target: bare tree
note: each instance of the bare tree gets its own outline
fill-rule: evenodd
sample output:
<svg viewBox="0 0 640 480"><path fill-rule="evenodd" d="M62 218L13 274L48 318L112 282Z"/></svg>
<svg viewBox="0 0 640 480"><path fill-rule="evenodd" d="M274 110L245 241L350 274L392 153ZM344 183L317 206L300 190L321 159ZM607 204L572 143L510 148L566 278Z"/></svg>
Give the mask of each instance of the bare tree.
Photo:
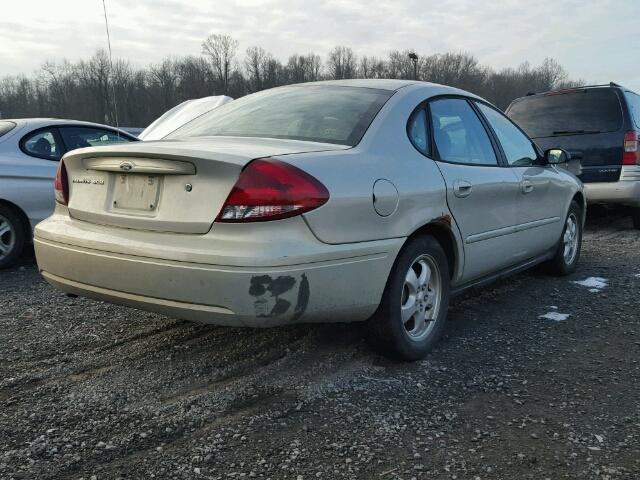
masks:
<svg viewBox="0 0 640 480"><path fill-rule="evenodd" d="M294 54L290 56L287 65L288 83L297 83L320 80L322 64L320 56L314 53L310 53L305 55Z"/></svg>
<svg viewBox="0 0 640 480"><path fill-rule="evenodd" d="M357 66L357 59L355 54L351 48L343 46L337 46L329 53L327 61L327 68L330 77L334 79L348 79L356 77Z"/></svg>
<svg viewBox="0 0 640 480"><path fill-rule="evenodd" d="M110 123L115 123L116 115L121 125L145 126L170 108L186 100L224 92L235 98L263 89L292 83L313 81L325 78L414 78L413 64L409 55L410 50L394 50L384 59L368 56L357 57L349 47L336 47L328 54L325 66L320 56L314 53L291 55L284 65L258 45L247 49L241 68L236 65L235 56L238 43L228 35L212 35L203 42L203 55L171 58L145 68L134 67L127 61L115 58L112 66L106 51L99 51L91 58L77 62L46 62L34 76L0 77L0 114L3 118L44 116L63 117ZM462 52L425 55L418 55L418 75L419 79L455 86L473 92L504 108L515 98L534 92L579 85L583 81L571 79L559 63L552 59L545 59L538 67L526 63L497 71L481 64L473 55Z"/></svg>
<svg viewBox="0 0 640 480"><path fill-rule="evenodd" d="M229 90L229 84L233 63L239 42L228 35L212 34L202 44L202 51L204 55L208 57L214 71L215 72L223 94L227 94Z"/></svg>
<svg viewBox="0 0 640 480"><path fill-rule="evenodd" d="M374 56L362 56L360 59L358 71L358 76L362 78L384 78L386 69L384 60L378 58Z"/></svg>

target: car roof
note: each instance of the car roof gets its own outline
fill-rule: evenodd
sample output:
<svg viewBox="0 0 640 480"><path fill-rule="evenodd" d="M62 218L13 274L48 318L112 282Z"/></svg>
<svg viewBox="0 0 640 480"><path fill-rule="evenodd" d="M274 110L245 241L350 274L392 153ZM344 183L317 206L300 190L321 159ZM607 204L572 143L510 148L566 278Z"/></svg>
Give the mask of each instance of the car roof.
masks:
<svg viewBox="0 0 640 480"><path fill-rule="evenodd" d="M385 79L347 79L343 80L330 80L301 83L275 88L284 88L292 86L297 87L331 85L360 88L367 88L391 91L397 91L405 88L408 90L418 89L424 92L425 98L436 95L459 95L477 99L489 103L484 99L470 92L453 87L429 82L413 80Z"/></svg>
<svg viewBox="0 0 640 480"><path fill-rule="evenodd" d="M410 80L386 79L344 79L342 80L328 80L309 82L295 84L292 86L312 86L323 85L344 86L366 88L372 88L376 89L394 91L404 87L418 83L426 83Z"/></svg>

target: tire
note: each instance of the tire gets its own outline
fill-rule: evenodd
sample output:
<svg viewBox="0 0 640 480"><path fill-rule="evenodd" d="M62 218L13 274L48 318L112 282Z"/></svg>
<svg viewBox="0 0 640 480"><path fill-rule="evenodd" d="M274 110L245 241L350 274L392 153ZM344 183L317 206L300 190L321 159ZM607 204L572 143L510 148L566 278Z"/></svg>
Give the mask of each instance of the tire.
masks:
<svg viewBox="0 0 640 480"><path fill-rule="evenodd" d="M577 202L572 201L569 209L555 255L547 264L551 273L557 276L564 276L573 273L576 269L580 255L583 233L582 209ZM573 233L567 233L568 231Z"/></svg>
<svg viewBox="0 0 640 480"><path fill-rule="evenodd" d="M368 337L373 347L382 352L395 358L407 361L414 361L424 358L441 337L446 320L449 303L450 278L447 257L439 242L431 236L423 235L410 240L398 256L389 276L378 311L367 323ZM410 316L412 301L417 310ZM421 319L432 316L422 323ZM425 278L430 271L429 279Z"/></svg>
<svg viewBox="0 0 640 480"><path fill-rule="evenodd" d="M25 226L19 215L11 208L5 205L0 205L0 269L7 268L13 266L21 254L25 244Z"/></svg>
<svg viewBox="0 0 640 480"><path fill-rule="evenodd" d="M632 209L632 220L634 229L636 229L640 230L640 207L635 207L633 208Z"/></svg>

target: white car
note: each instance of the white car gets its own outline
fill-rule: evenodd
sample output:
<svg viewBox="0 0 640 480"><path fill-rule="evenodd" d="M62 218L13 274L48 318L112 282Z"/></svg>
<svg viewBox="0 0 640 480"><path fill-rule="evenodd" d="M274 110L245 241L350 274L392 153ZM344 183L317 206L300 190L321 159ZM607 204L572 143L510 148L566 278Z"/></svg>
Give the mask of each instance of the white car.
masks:
<svg viewBox="0 0 640 480"><path fill-rule="evenodd" d="M8 267L18 258L25 244L32 240L32 230L36 224L51 214L54 208L53 180L60 160L65 153L79 148L129 142L138 140L134 136L112 127L93 123L69 120L32 118L32 119L0 120L0 268Z"/></svg>
<svg viewBox="0 0 640 480"><path fill-rule="evenodd" d="M186 123L224 104L231 102L233 98L226 96L209 96L202 98L187 100L174 107L166 112L137 135L139 139L147 141L162 139Z"/></svg>

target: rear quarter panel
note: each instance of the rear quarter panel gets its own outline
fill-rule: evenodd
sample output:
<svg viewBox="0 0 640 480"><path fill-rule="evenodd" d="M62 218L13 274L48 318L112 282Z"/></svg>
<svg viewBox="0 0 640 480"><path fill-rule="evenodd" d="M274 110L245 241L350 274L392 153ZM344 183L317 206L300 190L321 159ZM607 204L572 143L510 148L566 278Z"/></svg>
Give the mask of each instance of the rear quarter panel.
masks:
<svg viewBox="0 0 640 480"><path fill-rule="evenodd" d="M54 197L53 182L57 168L59 162L29 157L18 150L17 141L9 145L5 144L0 144L0 201L7 201L19 207L29 219L32 229L39 222L52 214L54 207Z"/></svg>
<svg viewBox="0 0 640 480"><path fill-rule="evenodd" d="M429 88L428 92L423 88L406 87L395 93L375 119L359 145L343 152L326 152L285 156L279 158L302 168L321 181L330 191L330 199L323 207L305 214L306 221L317 238L325 243L336 244L406 237L424 225L436 221L450 225L455 238L459 264L463 263L463 251L460 235L446 203L446 188L441 174L434 161L417 151L408 138L406 130L407 120L417 105L431 96L443 93L451 93L449 89ZM381 178L392 182L398 193L398 202L395 212L385 217L378 214L374 208L373 195L374 183Z"/></svg>

